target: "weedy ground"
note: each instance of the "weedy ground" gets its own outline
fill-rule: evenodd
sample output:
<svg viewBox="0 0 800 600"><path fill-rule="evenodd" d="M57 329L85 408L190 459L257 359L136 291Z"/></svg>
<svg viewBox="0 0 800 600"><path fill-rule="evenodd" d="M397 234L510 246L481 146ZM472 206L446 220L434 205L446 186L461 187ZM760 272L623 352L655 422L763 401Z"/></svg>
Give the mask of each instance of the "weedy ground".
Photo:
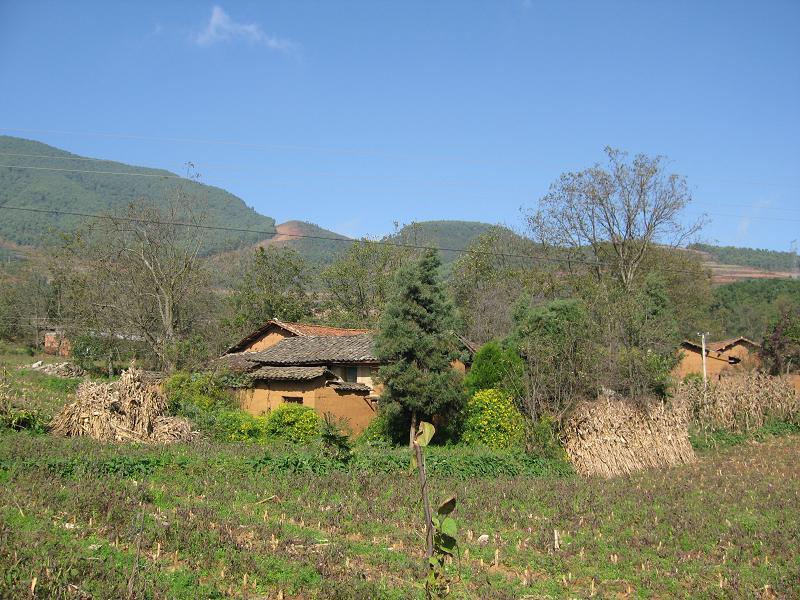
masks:
<svg viewBox="0 0 800 600"><path fill-rule="evenodd" d="M165 447L102 444L89 440L6 432L0 435L0 597L75 598L422 598L424 537L417 481L413 475L375 475L341 472L325 476L267 474L258 467L264 447L203 442ZM451 565L453 598L767 597L800 597L800 436L789 435L701 451L697 464L609 480L572 477L440 479L431 482L434 501L456 493L461 557ZM32 399L44 395L42 411L63 393L38 375L16 370L15 381Z"/></svg>

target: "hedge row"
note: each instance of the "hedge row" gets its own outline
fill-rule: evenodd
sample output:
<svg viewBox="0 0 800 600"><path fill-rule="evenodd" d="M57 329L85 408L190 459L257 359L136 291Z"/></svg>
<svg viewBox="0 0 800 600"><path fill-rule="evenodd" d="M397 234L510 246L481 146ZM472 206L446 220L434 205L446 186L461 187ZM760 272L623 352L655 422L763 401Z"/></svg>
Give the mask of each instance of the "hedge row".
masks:
<svg viewBox="0 0 800 600"><path fill-rule="evenodd" d="M129 455L117 454L108 456L80 457L51 456L0 458L0 481L14 472L45 470L55 476L72 478L86 476L146 477L165 469L181 469L220 468L272 473L278 475L306 474L325 475L337 472L372 474L400 474L410 472L410 452L405 448L383 449L368 447L358 448L348 456L326 454L326 449L320 444L303 447L282 446L270 447L264 454L238 457L232 456L202 457L178 452L143 453L141 448ZM466 479L470 478L567 476L573 473L570 465L563 461L532 456L520 452L473 449L457 447L427 448L426 461L428 473L432 476Z"/></svg>

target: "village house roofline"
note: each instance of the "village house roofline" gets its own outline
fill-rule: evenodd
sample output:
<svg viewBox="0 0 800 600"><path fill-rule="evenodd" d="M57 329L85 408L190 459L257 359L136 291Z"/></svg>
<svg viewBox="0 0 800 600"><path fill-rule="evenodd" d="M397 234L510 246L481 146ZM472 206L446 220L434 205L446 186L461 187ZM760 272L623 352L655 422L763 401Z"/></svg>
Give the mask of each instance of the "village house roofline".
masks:
<svg viewBox="0 0 800 600"><path fill-rule="evenodd" d="M258 368L250 373L250 377L254 380L293 381L310 381L325 376L332 378L336 376L323 366L277 366L265 365Z"/></svg>
<svg viewBox="0 0 800 600"><path fill-rule="evenodd" d="M732 338L715 342L710 342L706 343L706 351L722 352L739 343L748 344L756 348L760 348L761 345L743 336ZM702 344L700 343L689 340L684 340L681 345L702 352Z"/></svg>
<svg viewBox="0 0 800 600"><path fill-rule="evenodd" d="M370 333L368 329L359 329L332 327L328 326L304 323L288 322L273 319L251 333L229 348L225 353L234 353L242 351L260 338L269 331L270 328L274 327L282 329L297 337L318 336L328 337L347 336L351 336Z"/></svg>
<svg viewBox="0 0 800 600"><path fill-rule="evenodd" d="M378 365L379 361L373 351L373 337L370 333L351 336L313 336L285 338L273 346L261 351L243 353L248 361L256 362L266 365L287 365L310 366L357 364Z"/></svg>

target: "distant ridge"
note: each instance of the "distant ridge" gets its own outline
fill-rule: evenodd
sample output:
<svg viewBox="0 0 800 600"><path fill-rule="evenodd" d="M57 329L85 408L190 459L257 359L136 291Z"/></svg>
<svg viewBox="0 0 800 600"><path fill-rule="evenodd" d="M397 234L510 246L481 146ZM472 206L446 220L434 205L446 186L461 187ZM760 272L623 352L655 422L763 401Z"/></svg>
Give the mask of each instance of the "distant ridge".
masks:
<svg viewBox="0 0 800 600"><path fill-rule="evenodd" d="M178 181L175 174L165 170L134 166L107 160L71 160L85 158L39 142L8 136L0 136L0 164L34 168L16 168L0 167L0 204L42 209L55 209L94 214L121 211L131 202L146 197L157 205L165 203ZM207 225L268 231L274 230L275 220L256 212L236 196L220 188L182 179L180 185L203 201ZM0 221L0 238L13 243L28 246L46 245L54 232L74 230L85 220L81 217L5 210ZM210 253L254 243L264 235L208 230L204 252ZM98 171L152 175L147 177L87 173L74 171Z"/></svg>

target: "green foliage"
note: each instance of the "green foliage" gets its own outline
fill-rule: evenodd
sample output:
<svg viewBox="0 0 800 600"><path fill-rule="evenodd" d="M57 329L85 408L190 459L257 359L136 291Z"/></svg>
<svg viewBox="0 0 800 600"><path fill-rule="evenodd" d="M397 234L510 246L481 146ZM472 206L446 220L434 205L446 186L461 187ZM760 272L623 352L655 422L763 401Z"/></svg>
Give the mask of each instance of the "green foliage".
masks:
<svg viewBox="0 0 800 600"><path fill-rule="evenodd" d="M45 433L47 429L47 422L40 412L31 408L18 406L19 400L8 382L7 372L0 372L0 433L4 430L19 431L27 431L31 433Z"/></svg>
<svg viewBox="0 0 800 600"><path fill-rule="evenodd" d="M525 430L524 418L515 405L512 397L500 390L494 389L487 389L476 392L467 402L466 411L462 433L462 442L468 444L480 444L488 447L501 449L514 447L519 445L523 438Z"/></svg>
<svg viewBox="0 0 800 600"><path fill-rule="evenodd" d="M715 246L704 244L692 244L689 248L708 253L717 263L754 267L766 270L792 272L797 269L797 255L792 252L773 251L762 249L745 248L729 246Z"/></svg>
<svg viewBox="0 0 800 600"><path fill-rule="evenodd" d="M435 515L431 519L434 530L433 543L433 555L429 558L427 575L425 583L426 594L427 598L443 597L449 594L451 581L447 574L446 565L448 559L452 559L459 549L456 537L458 530L457 522L450 516L456 507L456 497L452 496L440 504Z"/></svg>
<svg viewBox="0 0 800 600"><path fill-rule="evenodd" d="M555 477L567 477L573 474L572 466L564 460L534 456L519 450L495 450L484 447L434 446L427 447L425 452L426 470L429 476L466 480L474 478ZM346 472L373 476L381 474L400 475L409 474L409 448L382 448L362 445L355 447L351 460L346 464L326 456L315 447L298 446L286 449L269 449L265 454L249 462L253 468L275 474L310 473L323 475L339 472Z"/></svg>
<svg viewBox="0 0 800 600"><path fill-rule="evenodd" d="M215 415L214 429L217 439L228 441L262 443L267 443L270 439L270 434L267 429L267 418L263 416L254 416L241 410L218 410Z"/></svg>
<svg viewBox="0 0 800 600"><path fill-rule="evenodd" d="M525 436L525 449L528 454L539 457L567 461L568 457L559 439L557 423L555 419L549 415L545 415L536 421L528 421Z"/></svg>
<svg viewBox="0 0 800 600"><path fill-rule="evenodd" d="M360 446L363 445L375 447L388 448L393 447L393 440L399 436L392 430L392 425L394 420L384 407L380 407L376 416L367 426L356 439L356 445Z"/></svg>
<svg viewBox="0 0 800 600"><path fill-rule="evenodd" d="M319 435L324 454L334 460L346 464L352 457L353 446L350 440L350 430L349 425L346 419L340 419L338 420L329 413L325 413L319 427Z"/></svg>
<svg viewBox="0 0 800 600"><path fill-rule="evenodd" d="M84 333L76 336L71 340L71 358L80 367L95 374L108 373L107 367L108 363L121 357L121 341L112 336L96 336ZM97 366L98 361L102 361L101 365Z"/></svg>
<svg viewBox="0 0 800 600"><path fill-rule="evenodd" d="M264 431L269 438L288 441L294 443L306 443L319 435L320 429L320 418L312 408L294 404L285 404L270 412L265 418Z"/></svg>
<svg viewBox="0 0 800 600"><path fill-rule="evenodd" d="M452 331L453 313L440 284L437 273L441 263L436 253L429 251L418 261L404 266L398 273L393 294L381 319L375 341L376 354L384 365L379 370L379 378L384 384L382 403L400 406L398 416L407 423L415 416L422 420L429 419L436 415L448 416L458 412L463 404L463 395L458 375L451 366L454 348Z"/></svg>
<svg viewBox="0 0 800 600"><path fill-rule="evenodd" d="M232 397L218 377L211 373L192 373L178 372L170 377L164 384L164 388L168 401L169 408L172 413L191 417L190 413L198 409L209 411L220 408L232 408L234 404Z"/></svg>
<svg viewBox="0 0 800 600"><path fill-rule="evenodd" d="M391 292L392 281L400 267L412 257L412 251L398 246L383 244L367 239L362 239L350 243L339 259L322 271L321 282L329 298L327 305L331 321L339 326L364 328L374 326L384 309Z"/></svg>
<svg viewBox="0 0 800 600"><path fill-rule="evenodd" d="M464 384L469 397L473 396L477 391L493 388L497 388L505 390L512 394L519 394L522 388L521 378L524 372L524 362L517 352L512 348L504 348L497 342L492 341L483 345L474 356L472 365L464 380Z"/></svg>
<svg viewBox="0 0 800 600"><path fill-rule="evenodd" d="M229 324L236 334L247 333L261 326L271 319L294 321L302 320L311 314L312 304L306 290L309 282L309 269L304 259L294 249L269 247L259 247L245 268L244 275L234 288L228 302L232 314Z"/></svg>
<svg viewBox="0 0 800 600"><path fill-rule="evenodd" d="M720 320L720 337L744 336L758 342L763 339L782 311L796 309L800 309L800 280L759 279L735 282L717 287L713 294L713 302L710 309Z"/></svg>

